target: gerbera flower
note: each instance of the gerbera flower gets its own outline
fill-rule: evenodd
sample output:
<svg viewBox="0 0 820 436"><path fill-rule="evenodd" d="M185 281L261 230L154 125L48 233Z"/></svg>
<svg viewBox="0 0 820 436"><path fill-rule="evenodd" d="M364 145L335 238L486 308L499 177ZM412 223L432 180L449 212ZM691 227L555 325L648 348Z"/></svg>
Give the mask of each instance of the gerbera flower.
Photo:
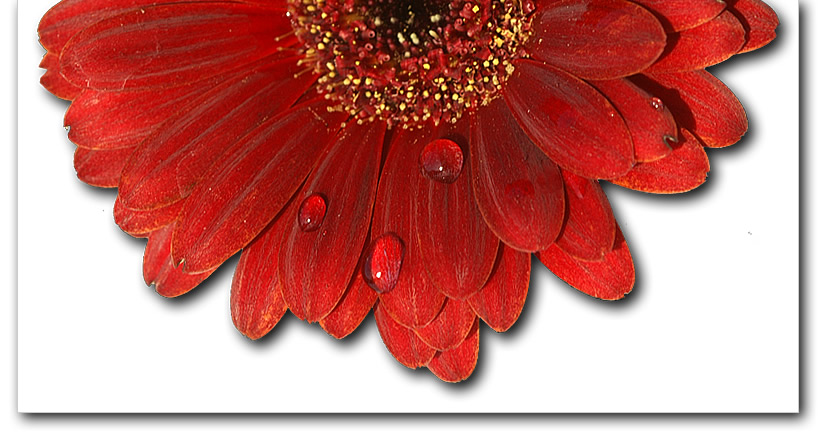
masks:
<svg viewBox="0 0 820 436"><path fill-rule="evenodd" d="M148 238L144 259L144 277L162 296L175 297L192 290L232 255L242 251L231 289L231 312L237 329L254 340L267 334L288 310L340 339L352 333L372 309L384 343L399 362L411 368L426 367L445 382L469 377L477 362L480 320L498 332L509 329L521 313L528 289L532 253L569 285L599 299L623 299L636 280L631 255L598 180L652 193L685 192L702 184L710 167L704 147L725 147L738 141L747 129L746 114L730 90L704 68L771 42L778 22L775 13L760 0L453 0L449 1L321 0L154 1L140 0L63 0L45 15L38 30L45 49L43 85L56 96L73 101L66 115L79 178L94 186L119 188L114 213L117 224L132 236Z"/></svg>

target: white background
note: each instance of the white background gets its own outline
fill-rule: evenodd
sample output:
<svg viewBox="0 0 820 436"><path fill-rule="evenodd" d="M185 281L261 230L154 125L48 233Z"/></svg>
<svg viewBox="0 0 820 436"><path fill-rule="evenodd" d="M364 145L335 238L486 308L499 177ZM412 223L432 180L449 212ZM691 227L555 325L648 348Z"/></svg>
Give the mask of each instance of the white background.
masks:
<svg viewBox="0 0 820 436"><path fill-rule="evenodd" d="M634 254L640 280L635 292L623 302L609 305L580 295L538 266L523 317L513 331L499 335L483 330L479 368L468 383L445 385L424 371L411 372L397 364L382 346L372 322L346 341L333 341L319 329L287 317L268 340L252 344L233 330L228 313L229 270L180 301L166 301L141 284L141 244L118 231L111 217L112 193L87 187L75 179L71 165L72 149L59 122L66 107L37 86L39 50L32 29L50 1L30 1L20 5L18 93L19 109L19 194L8 188L9 203L19 200L19 219L8 213L9 226L18 225L19 275L15 284L13 266L9 272L11 289L19 285L17 388L19 411L552 411L797 411L797 318L797 20L792 1L770 1L783 20L777 44L761 53L740 57L717 69L717 75L733 88L746 106L752 126L747 138L735 148L710 153L714 169L707 185L691 195L664 198L634 194L616 188L608 191ZM754 429L807 428L809 418L749 423ZM15 430L56 428L58 420L16 417ZM15 258L13 231L5 263L11 267ZM803 280L804 304L810 300L808 267ZM97 420L97 428L117 427L117 423ZM567 427L575 423L563 418L550 424ZM704 424L721 425L726 421L711 419ZM2 120L13 120L14 106ZM811 138L808 122L804 138Z"/></svg>

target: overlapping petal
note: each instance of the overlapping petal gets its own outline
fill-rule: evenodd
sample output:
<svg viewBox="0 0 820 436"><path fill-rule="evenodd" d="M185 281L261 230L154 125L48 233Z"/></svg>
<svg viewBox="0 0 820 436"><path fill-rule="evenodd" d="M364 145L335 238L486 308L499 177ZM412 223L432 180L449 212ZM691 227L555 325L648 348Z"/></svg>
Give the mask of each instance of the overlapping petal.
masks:
<svg viewBox="0 0 820 436"><path fill-rule="evenodd" d="M678 193L704 183L710 164L704 148L735 144L749 127L745 112L732 92L704 68L771 42L778 24L777 15L761 0L537 0L506 9L523 15L501 17L504 27L485 26L493 10L466 3L451 26L430 34L436 41L452 43L448 36L461 31L471 37L429 52L423 63L413 64L422 51L412 35L396 35L398 56L412 61L377 64L352 35L370 32L359 18L335 22L355 30L337 29L354 57L335 49L324 59L321 53L334 35L309 46L291 3L280 0L63 0L43 17L38 30L44 49L42 85L58 97L73 101L64 121L76 145L75 164L79 179L96 186L120 188L114 208L115 221L127 234L148 238L143 265L144 279L166 297L180 296L195 287L229 257L242 250L231 290L231 316L238 331L254 340L267 334L289 309L298 317L318 324L334 338L348 337L372 310L383 342L400 363L413 369L424 366L443 381L456 382L469 377L478 362L480 319L499 332L510 329L522 312L529 285L532 251L558 277L585 293L604 300L622 299L634 287L635 273L631 255L598 179L650 193ZM412 93L441 102L395 118L380 118L392 103L356 106L369 91L339 95L339 87L358 87L357 80L396 83L413 106ZM389 260L389 286L372 280L370 243L388 236L399 248ZM431 92L400 87L403 74L434 77L438 73L461 80L458 93L437 81ZM475 59L461 70L458 63L467 52ZM489 41L495 51L475 48L476 41ZM367 69L376 64L420 69ZM445 154L429 159L427 145ZM469 92L489 93L469 101ZM456 171L446 174L445 165L456 165Z"/></svg>
<svg viewBox="0 0 820 436"><path fill-rule="evenodd" d="M175 228L173 248L172 252L175 262L185 262L186 271L194 272L207 270L220 264L252 240L287 203L319 158L346 116L337 112L327 112L321 103L309 103L297 107L277 118L271 118L231 147L220 160L201 177L207 182L198 184L192 193Z"/></svg>
<svg viewBox="0 0 820 436"><path fill-rule="evenodd" d="M143 273L146 284L155 286L156 291L161 295L167 297L176 297L186 293L193 289L209 276L215 269L193 274L186 273L181 266L175 266L172 261L171 254L171 248L173 229L173 225L169 225L150 233L147 241L143 262Z"/></svg>
<svg viewBox="0 0 820 436"><path fill-rule="evenodd" d="M489 279L482 289L467 300L475 313L496 332L506 332L517 320L523 309L527 294L529 285L531 265L531 256L527 253L520 252L510 248L504 244L500 244L495 267Z"/></svg>
<svg viewBox="0 0 820 436"><path fill-rule="evenodd" d="M297 317L312 322L319 321L330 313L342 297L352 279L369 230L373 204L375 197L386 125L382 123L354 124L345 128L322 156L321 163L313 172L295 198L296 203L300 204L310 195L319 195L326 201L327 209L320 228L314 231L305 231L296 223L298 210L294 208L282 218L290 224L283 237L279 261L279 269L285 299L290 309ZM340 257L339 253L355 253Z"/></svg>
<svg viewBox="0 0 820 436"><path fill-rule="evenodd" d="M687 72L663 74L649 74L633 78L637 84L660 98L673 114L679 127L690 131L707 146L719 148L734 144L744 135L748 128L748 122L745 111L736 97L725 84L705 70L696 70Z"/></svg>
<svg viewBox="0 0 820 436"><path fill-rule="evenodd" d="M133 9L84 28L67 42L60 57L61 74L74 85L100 90L124 90L165 87L170 83L183 84L207 78L262 58L276 51L278 38L290 31L290 23L277 11L236 3L178 3Z"/></svg>
<svg viewBox="0 0 820 436"><path fill-rule="evenodd" d="M451 298L464 299L475 293L483 286L490 274L495 260L499 240L489 229L482 218L474 199L470 165L464 165L461 174L455 182L450 184L432 180L419 173L418 192L418 203L416 217L417 233L422 260L431 279L441 292ZM468 120L464 119L454 126L445 126L435 137L451 140L460 145L469 160L469 152L467 145L469 131ZM460 229L457 233L452 229Z"/></svg>
<svg viewBox="0 0 820 436"><path fill-rule="evenodd" d="M680 142L670 155L657 161L638 164L628 173L621 177L611 180L611 182L634 190L655 193L679 193L691 190L705 182L710 168L708 158L701 143L689 131L683 130Z"/></svg>
<svg viewBox="0 0 820 436"><path fill-rule="evenodd" d="M376 200L371 233L377 236L391 232L404 241L404 258L396 286L389 292L380 295L380 306L386 311L400 324L406 327L421 327L432 321L442 308L446 298L433 283L428 275L423 262L418 242L416 219L418 201L416 195L418 184L422 181L419 176L419 159L425 146L433 139L434 129L430 126L413 130L401 130L394 136L380 179L378 193Z"/></svg>
<svg viewBox="0 0 820 436"><path fill-rule="evenodd" d="M557 245L553 245L547 250L537 253L538 259L557 276L573 287L591 296L605 300L614 300L621 299L632 290L635 282L635 271L630 252L622 233L618 229L613 248L601 260L593 261L587 261L570 256Z"/></svg>
<svg viewBox="0 0 820 436"><path fill-rule="evenodd" d="M643 71L660 56L666 45L666 35L660 23L649 11L627 0L568 0L548 4L538 10L533 18L533 32L527 45L533 57L582 78L600 80L624 77Z"/></svg>
<svg viewBox="0 0 820 436"><path fill-rule="evenodd" d="M275 221L243 249L233 277L230 299L232 321L239 332L251 339L258 339L270 332L286 313L287 307L282 292L282 286L278 271L278 261L282 236L288 224L282 219Z"/></svg>
<svg viewBox="0 0 820 436"><path fill-rule="evenodd" d="M505 89L505 96L511 110L530 139L558 165L586 178L595 179L609 179L626 173L634 163L634 151L631 138L626 124L609 101L589 84L556 68L532 61L523 60L515 63L515 69Z"/></svg>
<svg viewBox="0 0 820 436"><path fill-rule="evenodd" d="M520 251L534 252L547 248L557 237L563 225L564 213L564 188L559 169L539 148L534 145L520 128L503 100L497 99L473 117L470 159L472 182L478 207L488 225L504 243Z"/></svg>

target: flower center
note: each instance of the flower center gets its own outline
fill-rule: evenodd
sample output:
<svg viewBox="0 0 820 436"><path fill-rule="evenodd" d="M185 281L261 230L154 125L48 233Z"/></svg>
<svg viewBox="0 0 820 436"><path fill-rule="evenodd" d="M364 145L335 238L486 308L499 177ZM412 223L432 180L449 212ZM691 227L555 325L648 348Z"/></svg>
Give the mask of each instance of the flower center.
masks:
<svg viewBox="0 0 820 436"><path fill-rule="evenodd" d="M430 121L437 124L443 121L454 122L471 109L486 104L494 98L513 70L512 59L526 56L521 47L530 34L529 18L534 8L533 0L288 0L288 9L296 35L305 46L303 63L313 68L320 76L318 83L319 90L330 101L329 110L346 111L361 121L382 119L392 126L412 127Z"/></svg>

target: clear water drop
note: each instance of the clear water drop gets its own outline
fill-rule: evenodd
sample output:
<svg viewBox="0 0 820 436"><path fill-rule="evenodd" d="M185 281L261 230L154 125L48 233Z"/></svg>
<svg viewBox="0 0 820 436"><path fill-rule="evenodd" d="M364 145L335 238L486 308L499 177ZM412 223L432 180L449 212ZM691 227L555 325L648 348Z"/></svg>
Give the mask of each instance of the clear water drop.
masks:
<svg viewBox="0 0 820 436"><path fill-rule="evenodd" d="M438 139L431 142L424 147L420 156L420 164L422 173L429 179L440 182L450 184L455 182L458 178L462 170L464 157L462 150L454 141L446 139Z"/></svg>
<svg viewBox="0 0 820 436"><path fill-rule="evenodd" d="M320 194L311 194L303 200L300 206L298 214L298 223L302 231L309 232L317 230L321 225L325 216L327 208L325 199Z"/></svg>
<svg viewBox="0 0 820 436"><path fill-rule="evenodd" d="M650 100L650 105L651 103L652 107L659 111L663 111L664 109L664 104L662 100L656 97L654 97Z"/></svg>
<svg viewBox="0 0 820 436"><path fill-rule="evenodd" d="M397 284L402 265L404 254L404 244L400 238L394 233L386 233L374 240L368 249L362 271L365 282L378 293L383 293L391 291Z"/></svg>

